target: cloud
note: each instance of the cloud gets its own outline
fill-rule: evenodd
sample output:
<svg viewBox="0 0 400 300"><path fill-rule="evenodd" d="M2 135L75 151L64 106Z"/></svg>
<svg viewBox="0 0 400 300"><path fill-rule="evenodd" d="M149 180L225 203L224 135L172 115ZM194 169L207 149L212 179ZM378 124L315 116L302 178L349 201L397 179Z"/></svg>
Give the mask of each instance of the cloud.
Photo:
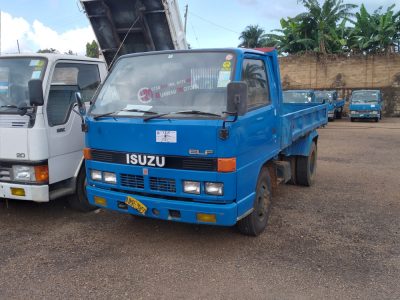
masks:
<svg viewBox="0 0 400 300"><path fill-rule="evenodd" d="M1 41L2 53L18 53L17 40L19 41L21 52L35 52L40 49L51 48L57 49L61 53L71 50L75 53L81 54L85 54L86 48L85 49L86 43L95 39L93 32L90 26L73 29L60 33L48 27L41 22L36 20L31 24L23 18L14 17L7 13L2 12L2 32Z"/></svg>

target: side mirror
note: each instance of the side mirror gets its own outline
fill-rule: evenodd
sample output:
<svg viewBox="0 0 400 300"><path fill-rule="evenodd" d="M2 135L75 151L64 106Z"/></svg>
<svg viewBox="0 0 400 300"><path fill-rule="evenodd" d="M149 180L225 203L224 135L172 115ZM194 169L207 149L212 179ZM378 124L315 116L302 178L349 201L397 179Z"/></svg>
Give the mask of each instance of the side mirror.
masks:
<svg viewBox="0 0 400 300"><path fill-rule="evenodd" d="M247 83L243 82L232 82L228 84L227 89L227 108L228 112L233 112L237 113L238 116L242 116L246 114L248 107L247 103L248 97L248 88Z"/></svg>
<svg viewBox="0 0 400 300"><path fill-rule="evenodd" d="M80 92L76 92L76 94L75 92L76 102L78 106L79 114L82 116L86 115L86 108L85 104L83 100Z"/></svg>
<svg viewBox="0 0 400 300"><path fill-rule="evenodd" d="M28 86L30 103L31 106L43 106L44 102L43 89L42 84L42 80L38 79L33 79L28 82Z"/></svg>

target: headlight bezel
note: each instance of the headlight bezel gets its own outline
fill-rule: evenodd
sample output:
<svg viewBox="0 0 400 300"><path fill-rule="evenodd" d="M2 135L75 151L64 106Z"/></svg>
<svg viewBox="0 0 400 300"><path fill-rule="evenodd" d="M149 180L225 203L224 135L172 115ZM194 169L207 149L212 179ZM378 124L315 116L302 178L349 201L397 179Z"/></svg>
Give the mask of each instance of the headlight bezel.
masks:
<svg viewBox="0 0 400 300"><path fill-rule="evenodd" d="M36 181L35 170L34 166L24 165L12 165L12 178L14 181L29 182L34 182ZM24 178L20 176L17 175L25 172L26 173L29 173L29 178L26 177ZM21 169L25 169L26 170L21 170Z"/></svg>
<svg viewBox="0 0 400 300"><path fill-rule="evenodd" d="M183 180L182 183L183 191L184 193L191 194L200 195L201 191L201 182L197 181L189 180Z"/></svg>
<svg viewBox="0 0 400 300"><path fill-rule="evenodd" d="M224 183L220 182L206 182L204 183L205 189L205 193L208 195L219 196L223 196L224 194ZM214 191L211 190L214 188Z"/></svg>

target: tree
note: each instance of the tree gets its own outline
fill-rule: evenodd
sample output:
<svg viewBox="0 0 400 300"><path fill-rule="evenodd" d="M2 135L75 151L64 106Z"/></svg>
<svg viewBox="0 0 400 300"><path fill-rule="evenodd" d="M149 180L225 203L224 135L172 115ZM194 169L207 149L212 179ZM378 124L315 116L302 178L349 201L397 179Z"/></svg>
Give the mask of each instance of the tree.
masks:
<svg viewBox="0 0 400 300"><path fill-rule="evenodd" d="M241 34L239 38L241 42L238 47L254 48L261 47L265 46L266 38L265 34L265 30L260 27L258 26L260 25L250 25L245 28L245 29Z"/></svg>
<svg viewBox="0 0 400 300"><path fill-rule="evenodd" d="M72 55L78 55L71 50L68 50L68 51L63 54Z"/></svg>
<svg viewBox="0 0 400 300"><path fill-rule="evenodd" d="M355 14L350 11L357 7L357 5L351 4L344 4L342 0L325 0L321 7L318 0L299 0L299 2L303 4L308 11L297 16L298 18L303 19L307 26L306 26L312 33L311 38L316 42L317 46L316 51L325 54L334 52L338 52L338 48L341 49L341 44L337 38L337 25Z"/></svg>
<svg viewBox="0 0 400 300"><path fill-rule="evenodd" d="M371 14L369 14L364 5L361 4L360 11L355 14L357 20L353 21L354 26L351 30L349 38L349 45L353 52L368 53L380 53L384 52L386 53L393 52L396 45L398 46L400 35L400 11L396 13L394 11L395 4L387 8L386 12L382 12L382 6Z"/></svg>
<svg viewBox="0 0 400 300"><path fill-rule="evenodd" d="M45 49L40 49L36 52L39 53L59 53L59 51L53 48L47 48Z"/></svg>
<svg viewBox="0 0 400 300"><path fill-rule="evenodd" d="M89 41L86 45L86 56L94 58L98 58L99 56L99 47L96 41L94 39L90 44Z"/></svg>

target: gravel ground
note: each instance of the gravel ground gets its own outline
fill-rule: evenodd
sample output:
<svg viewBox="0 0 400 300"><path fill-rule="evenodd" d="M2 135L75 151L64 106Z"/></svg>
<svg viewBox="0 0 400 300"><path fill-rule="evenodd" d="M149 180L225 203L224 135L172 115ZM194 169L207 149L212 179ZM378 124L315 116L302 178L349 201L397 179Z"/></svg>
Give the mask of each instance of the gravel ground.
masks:
<svg viewBox="0 0 400 300"><path fill-rule="evenodd" d="M320 131L318 167L316 184L310 188L287 185L281 186L275 198L267 232L256 238L242 236L235 229L192 225L133 218L129 216L100 210L86 214L71 211L63 199L47 204L22 203L0 200L0 299L27 299L81 298L102 299L171 299L283 299L400 299L400 119L384 119L381 123L336 121Z"/></svg>

